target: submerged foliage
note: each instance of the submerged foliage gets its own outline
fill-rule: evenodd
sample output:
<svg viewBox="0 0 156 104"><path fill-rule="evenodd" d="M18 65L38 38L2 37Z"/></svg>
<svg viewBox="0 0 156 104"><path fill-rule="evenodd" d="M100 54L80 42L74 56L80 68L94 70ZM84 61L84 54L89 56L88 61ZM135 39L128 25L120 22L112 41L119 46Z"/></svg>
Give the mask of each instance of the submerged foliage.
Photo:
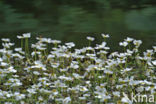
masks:
<svg viewBox="0 0 156 104"><path fill-rule="evenodd" d="M29 39L32 35L30 33L27 33L16 37L21 40L21 47L13 48L15 44L11 43L10 39L3 38L2 41L3 41L2 45L4 48L0 50L0 103L12 104L16 103L17 104L61 104L101 104L105 103L108 104L133 103L124 97L123 93L128 95L129 97L132 92L136 93L145 94L152 94L156 96L156 78L155 74L156 68L156 46L153 46L153 49L148 50L142 53L139 52L139 47L142 43L142 41L133 39L134 38L128 38L118 44L124 48L124 52L109 52L110 47L107 46L106 40L110 36L107 34L102 34L102 38L105 40L101 44L97 44L94 48L90 46L91 42L95 40L93 37L87 37L89 42L89 46L81 49L74 49L75 45L72 41L61 45L61 41L57 40L53 40L50 38L41 38L37 37L37 43L31 45L30 49Z"/></svg>

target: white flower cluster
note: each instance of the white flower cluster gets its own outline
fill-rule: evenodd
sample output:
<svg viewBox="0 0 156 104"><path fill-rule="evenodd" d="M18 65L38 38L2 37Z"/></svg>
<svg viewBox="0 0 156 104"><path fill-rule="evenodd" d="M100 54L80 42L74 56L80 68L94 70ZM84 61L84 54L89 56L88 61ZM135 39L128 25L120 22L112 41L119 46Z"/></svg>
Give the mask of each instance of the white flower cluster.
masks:
<svg viewBox="0 0 156 104"><path fill-rule="evenodd" d="M153 46L153 49L148 50L142 53L139 51L139 47L143 41L134 39L129 37L122 42L119 43L119 45L124 47L124 52L109 52L110 49L105 41L100 44L98 44L94 47L89 46L81 49L74 49L75 45L73 42L63 44L58 40L53 40L50 38L41 38L37 37L37 43L31 44L31 48L26 45L26 48L22 47L15 48L13 43L10 42L10 39L2 39L3 43L2 42L3 49L0 49L0 102L4 102L6 104L72 104L119 104L130 103L123 98L123 92L129 94L132 92L143 94L152 94L156 95L156 46ZM30 33L26 33L21 36L17 36L21 40L30 38ZM101 34L104 39L109 38L109 34ZM96 40L92 37L86 37L90 42Z"/></svg>

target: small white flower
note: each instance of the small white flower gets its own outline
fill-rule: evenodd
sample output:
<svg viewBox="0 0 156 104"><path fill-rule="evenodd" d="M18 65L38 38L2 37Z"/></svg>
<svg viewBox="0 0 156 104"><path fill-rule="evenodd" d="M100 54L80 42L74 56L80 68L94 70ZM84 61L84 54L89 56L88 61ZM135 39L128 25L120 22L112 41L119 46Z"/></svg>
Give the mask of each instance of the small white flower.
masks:
<svg viewBox="0 0 156 104"><path fill-rule="evenodd" d="M156 60L155 60L151 62L154 64L152 65L155 65L156 67Z"/></svg>
<svg viewBox="0 0 156 104"><path fill-rule="evenodd" d="M131 42L135 39L129 37L128 36L126 40L125 38L125 41L130 42Z"/></svg>
<svg viewBox="0 0 156 104"><path fill-rule="evenodd" d="M134 39L133 44L137 46L135 47L139 47L142 43L142 41L140 40L135 40Z"/></svg>
<svg viewBox="0 0 156 104"><path fill-rule="evenodd" d="M143 86L139 86L141 87L136 88L137 92L143 92L144 91L144 87Z"/></svg>
<svg viewBox="0 0 156 104"><path fill-rule="evenodd" d="M120 42L119 45L122 46L126 47L128 44L128 42L127 42L123 41L125 42Z"/></svg>
<svg viewBox="0 0 156 104"><path fill-rule="evenodd" d="M21 36L17 36L18 39L23 39L25 37Z"/></svg>
<svg viewBox="0 0 156 104"><path fill-rule="evenodd" d="M94 41L96 39L92 37L87 36L89 37L86 38L90 41Z"/></svg>
<svg viewBox="0 0 156 104"><path fill-rule="evenodd" d="M124 96L121 100L121 102L129 104L132 104L129 99L125 98Z"/></svg>
<svg viewBox="0 0 156 104"><path fill-rule="evenodd" d="M71 48L75 46L76 45L72 42L68 42L70 43L65 43L65 46L66 44L68 48Z"/></svg>
<svg viewBox="0 0 156 104"><path fill-rule="evenodd" d="M29 88L28 90L27 88L27 92L31 94L33 94L37 93L36 90L37 89L33 89Z"/></svg>
<svg viewBox="0 0 156 104"><path fill-rule="evenodd" d="M25 38L30 38L31 36L31 34L29 33L24 33L23 36Z"/></svg>
<svg viewBox="0 0 156 104"><path fill-rule="evenodd" d="M54 44L58 44L62 42L58 40L57 40L52 40L50 41Z"/></svg>
<svg viewBox="0 0 156 104"><path fill-rule="evenodd" d="M156 46L153 46L154 52L156 52Z"/></svg>
<svg viewBox="0 0 156 104"><path fill-rule="evenodd" d="M16 73L17 71L11 66L6 70L9 72Z"/></svg>
<svg viewBox="0 0 156 104"><path fill-rule="evenodd" d="M89 90L85 87L83 85L80 89L80 91L85 92Z"/></svg>
<svg viewBox="0 0 156 104"><path fill-rule="evenodd" d="M86 100L86 97L79 97L80 100Z"/></svg>
<svg viewBox="0 0 156 104"><path fill-rule="evenodd" d="M0 58L0 62L4 61L2 60L4 59Z"/></svg>
<svg viewBox="0 0 156 104"><path fill-rule="evenodd" d="M71 98L69 97L65 97L67 98L63 99L63 104L68 104L71 100Z"/></svg>
<svg viewBox="0 0 156 104"><path fill-rule="evenodd" d="M51 41L51 38L40 38L39 40L46 43L51 43L52 39Z"/></svg>
<svg viewBox="0 0 156 104"><path fill-rule="evenodd" d="M113 71L108 70L104 70L104 73L109 74L113 74Z"/></svg>
<svg viewBox="0 0 156 104"><path fill-rule="evenodd" d="M23 50L21 49L23 48L16 48L14 50L18 52Z"/></svg>
<svg viewBox="0 0 156 104"><path fill-rule="evenodd" d="M104 38L109 38L110 37L109 34L103 34L102 32L101 36Z"/></svg>
<svg viewBox="0 0 156 104"><path fill-rule="evenodd" d="M10 42L10 39L6 38L2 38L1 40L5 42Z"/></svg>
<svg viewBox="0 0 156 104"><path fill-rule="evenodd" d="M6 67L5 66L9 65L7 64L9 63L2 62L1 61L0 66Z"/></svg>
<svg viewBox="0 0 156 104"><path fill-rule="evenodd" d="M120 97L120 92L119 91L115 91L114 93L113 91L113 95L119 97Z"/></svg>
<svg viewBox="0 0 156 104"><path fill-rule="evenodd" d="M25 98L25 95L23 94L18 93L20 92L15 92L14 95L16 98L16 100L20 100Z"/></svg>
<svg viewBox="0 0 156 104"><path fill-rule="evenodd" d="M41 75L40 74L38 71L34 71L33 74L37 75Z"/></svg>
<svg viewBox="0 0 156 104"><path fill-rule="evenodd" d="M124 97L121 99L121 102L125 103L132 104L132 102L128 97L128 95L123 92Z"/></svg>
<svg viewBox="0 0 156 104"><path fill-rule="evenodd" d="M39 101L43 101L43 97L41 96L39 96L38 99Z"/></svg>
<svg viewBox="0 0 156 104"><path fill-rule="evenodd" d="M133 69L131 68L128 68L124 69L125 72L130 71Z"/></svg>

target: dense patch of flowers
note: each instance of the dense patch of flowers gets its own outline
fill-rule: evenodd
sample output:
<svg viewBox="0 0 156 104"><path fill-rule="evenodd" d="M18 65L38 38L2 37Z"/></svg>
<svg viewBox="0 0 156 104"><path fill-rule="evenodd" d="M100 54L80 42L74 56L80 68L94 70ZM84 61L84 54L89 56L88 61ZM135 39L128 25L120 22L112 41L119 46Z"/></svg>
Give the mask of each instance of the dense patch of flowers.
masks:
<svg viewBox="0 0 156 104"><path fill-rule="evenodd" d="M74 49L75 45L72 41L61 45L61 41L57 40L53 40L50 38L41 38L37 37L37 43L31 45L30 49L29 39L32 35L30 33L26 33L21 36L16 36L21 42L21 47L14 48L14 43L11 43L10 39L6 38L0 39L3 41L2 45L4 48L0 50L0 103L9 104L104 104L112 104L133 103L129 100L127 100L123 94L123 91L129 97L131 92L143 94L152 94L156 96L156 46L153 46L153 49L148 50L142 53L139 52L139 47L142 43L142 41L133 39L134 38L128 38L118 44L124 48L124 52L109 52L110 48L108 47L106 42L106 38L110 38L108 34L102 34L104 41L100 44L98 44L94 47L89 46L81 49ZM96 39L92 37L87 37L89 44Z"/></svg>

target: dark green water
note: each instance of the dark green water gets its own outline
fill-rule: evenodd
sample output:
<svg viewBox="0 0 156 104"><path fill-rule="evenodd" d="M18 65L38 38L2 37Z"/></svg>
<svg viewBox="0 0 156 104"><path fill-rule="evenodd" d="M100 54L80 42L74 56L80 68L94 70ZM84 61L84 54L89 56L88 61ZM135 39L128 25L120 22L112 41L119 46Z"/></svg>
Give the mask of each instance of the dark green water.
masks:
<svg viewBox="0 0 156 104"><path fill-rule="evenodd" d="M110 39L108 39L109 45L113 51L118 49L118 42L121 41L128 36L134 38L143 40L142 50L147 49L152 47L152 45L156 45L156 5L152 4L152 0L150 5L138 4L135 5L131 3L122 1L124 4L118 5L122 7L115 6L110 2L106 0L93 3L91 2L75 2L77 3L70 2L64 3L66 2L59 2L47 0L43 1L39 0L37 3L31 2L21 2L18 0L14 0L17 2L9 2L9 0L6 0L6 2L0 2L0 38L7 37L11 38L13 42L15 42L18 44L16 36L26 32L32 32L32 37L31 42L33 42L36 36L49 37L53 39L58 39L64 42L71 42L71 41L75 42L77 47L87 46L86 36L92 36L96 38L92 45L95 45L96 43L100 43L102 40L100 33L106 33L110 34ZM109 0L112 1L114 0Z"/></svg>

